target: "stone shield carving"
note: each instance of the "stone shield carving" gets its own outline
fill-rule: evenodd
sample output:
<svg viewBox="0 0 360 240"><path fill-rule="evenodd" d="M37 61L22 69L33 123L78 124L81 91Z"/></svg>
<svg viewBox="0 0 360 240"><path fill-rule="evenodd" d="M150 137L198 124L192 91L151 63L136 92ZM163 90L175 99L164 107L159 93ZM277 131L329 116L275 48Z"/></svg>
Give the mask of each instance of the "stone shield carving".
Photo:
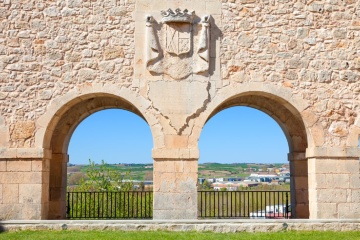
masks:
<svg viewBox="0 0 360 240"><path fill-rule="evenodd" d="M191 48L191 25L186 23L184 24L174 23L170 23L165 25L166 31L166 51L169 53L177 55L184 54L190 52Z"/></svg>
<svg viewBox="0 0 360 240"><path fill-rule="evenodd" d="M151 73L158 74L165 74L177 80L183 79L194 73L200 73L208 71L209 65L209 30L210 16L203 17L200 23L193 24L194 12L190 12L185 9L182 13L180 9L176 9L175 12L170 9L162 12L163 19L158 24L152 16L146 17L146 42L147 52L146 67ZM194 37L194 27L198 34ZM194 51L194 42L197 42L197 46Z"/></svg>

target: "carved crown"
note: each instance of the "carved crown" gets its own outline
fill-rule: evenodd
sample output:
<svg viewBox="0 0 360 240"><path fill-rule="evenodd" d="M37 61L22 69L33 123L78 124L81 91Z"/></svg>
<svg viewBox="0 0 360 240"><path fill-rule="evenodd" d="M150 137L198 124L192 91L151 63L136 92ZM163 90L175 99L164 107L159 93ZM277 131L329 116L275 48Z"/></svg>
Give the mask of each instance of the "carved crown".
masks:
<svg viewBox="0 0 360 240"><path fill-rule="evenodd" d="M175 11L175 12L171 9L169 7L169 9L165 11L161 11L161 15L163 16L162 21L163 22L183 22L192 23L194 14L194 11L190 12L186 9L182 12L181 11L178 7Z"/></svg>

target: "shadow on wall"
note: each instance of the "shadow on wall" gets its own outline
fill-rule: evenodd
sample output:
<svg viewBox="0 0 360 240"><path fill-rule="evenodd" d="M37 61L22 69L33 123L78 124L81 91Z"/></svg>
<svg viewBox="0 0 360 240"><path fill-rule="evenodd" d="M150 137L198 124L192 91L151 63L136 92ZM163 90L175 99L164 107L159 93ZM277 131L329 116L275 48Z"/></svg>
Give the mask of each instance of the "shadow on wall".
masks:
<svg viewBox="0 0 360 240"><path fill-rule="evenodd" d="M0 226L0 233L2 233L6 231L5 227L1 225Z"/></svg>

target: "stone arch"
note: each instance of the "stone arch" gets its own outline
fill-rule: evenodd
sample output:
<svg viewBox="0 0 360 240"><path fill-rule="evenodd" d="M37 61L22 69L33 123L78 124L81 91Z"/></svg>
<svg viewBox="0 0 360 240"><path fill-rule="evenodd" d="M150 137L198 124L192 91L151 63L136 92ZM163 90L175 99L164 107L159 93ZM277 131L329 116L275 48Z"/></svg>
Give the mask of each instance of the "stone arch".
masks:
<svg viewBox="0 0 360 240"><path fill-rule="evenodd" d="M162 133L158 131L156 119L147 114L148 102L128 90L120 90L116 95L116 91L106 91L106 89L100 89L96 87L88 87L84 89L78 88L59 99L55 99L49 106L49 111L37 123L41 134L37 135L36 143L41 145L43 148L48 150L49 154L45 157L44 161L48 161L49 181L48 190L44 189L44 192L49 191L49 207L47 215L49 219L61 219L65 218L66 208L66 173L68 158L67 152L70 139L77 126L87 117L93 113L104 109L115 108L131 111L145 120L149 125L152 131L154 144L159 141L154 139L154 136L158 136ZM42 125L44 129L41 129Z"/></svg>
<svg viewBox="0 0 360 240"><path fill-rule="evenodd" d="M193 132L196 138L196 143L199 138L203 127L210 118L219 112L227 108L235 106L249 106L264 112L273 118L279 125L282 129L288 141L289 147L289 151L288 158L290 162L292 198L292 203L295 208L295 213L293 216L297 218L309 218L308 183L308 171L307 160L305 156L306 149L310 146L321 144L321 140L314 138L312 132L323 134L323 130L315 124L316 117L308 109L309 105L303 100L298 98L289 91L283 88L272 87L265 84L250 83L241 85L228 87L221 90L209 105L204 113L195 124Z"/></svg>

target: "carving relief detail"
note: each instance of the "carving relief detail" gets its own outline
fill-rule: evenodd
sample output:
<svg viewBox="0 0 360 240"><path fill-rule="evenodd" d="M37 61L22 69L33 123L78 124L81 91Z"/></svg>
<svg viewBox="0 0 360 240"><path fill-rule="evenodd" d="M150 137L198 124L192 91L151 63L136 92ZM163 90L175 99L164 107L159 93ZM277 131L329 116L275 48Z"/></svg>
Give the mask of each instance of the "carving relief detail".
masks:
<svg viewBox="0 0 360 240"><path fill-rule="evenodd" d="M194 24L194 12L189 12L186 8L182 13L180 9L176 9L175 12L170 9L161 12L163 18L158 24L152 16L147 16L146 21L146 67L149 72L156 74L165 74L177 80L183 79L194 73L200 73L207 72L209 68L209 46L210 16L207 15L202 18L200 23ZM197 43L195 51L194 49L195 41Z"/></svg>

